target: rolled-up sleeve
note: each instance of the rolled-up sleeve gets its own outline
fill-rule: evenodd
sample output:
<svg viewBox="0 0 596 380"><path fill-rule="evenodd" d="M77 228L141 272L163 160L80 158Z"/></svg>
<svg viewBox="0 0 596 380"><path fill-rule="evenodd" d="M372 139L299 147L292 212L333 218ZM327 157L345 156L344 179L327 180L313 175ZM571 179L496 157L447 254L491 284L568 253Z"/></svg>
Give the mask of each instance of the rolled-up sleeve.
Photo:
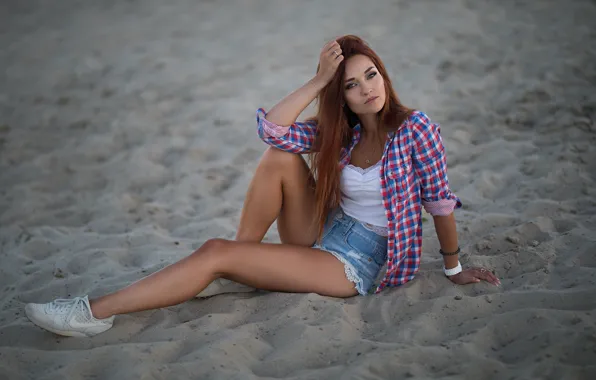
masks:
<svg viewBox="0 0 596 380"><path fill-rule="evenodd" d="M449 187L447 172L447 167L445 151L440 133L440 126L435 123L431 123L430 119L422 112L416 111L410 118L410 124L413 140L412 159L415 171L420 183L420 187L422 202L423 206L428 213L434 216L441 215L448 215L452 213L454 209L462 207L462 203L456 195L452 193Z"/></svg>
<svg viewBox="0 0 596 380"><path fill-rule="evenodd" d="M273 123L266 119L266 111L260 107L257 111L257 129L259 137L267 144L288 152L295 153L308 153L312 151L317 133L317 125L313 122L296 122L289 126L280 126Z"/></svg>

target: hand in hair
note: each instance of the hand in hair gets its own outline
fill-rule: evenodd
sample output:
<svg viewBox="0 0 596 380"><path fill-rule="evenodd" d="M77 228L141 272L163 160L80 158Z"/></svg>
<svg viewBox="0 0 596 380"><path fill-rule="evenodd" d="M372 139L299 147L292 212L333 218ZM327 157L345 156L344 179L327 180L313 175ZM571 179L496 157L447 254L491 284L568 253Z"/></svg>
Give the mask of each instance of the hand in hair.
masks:
<svg viewBox="0 0 596 380"><path fill-rule="evenodd" d="M339 65L344 59L341 48L339 44L336 40L332 40L326 44L322 49L320 55L319 65L317 73L316 78L321 81L326 85L330 82L336 72Z"/></svg>

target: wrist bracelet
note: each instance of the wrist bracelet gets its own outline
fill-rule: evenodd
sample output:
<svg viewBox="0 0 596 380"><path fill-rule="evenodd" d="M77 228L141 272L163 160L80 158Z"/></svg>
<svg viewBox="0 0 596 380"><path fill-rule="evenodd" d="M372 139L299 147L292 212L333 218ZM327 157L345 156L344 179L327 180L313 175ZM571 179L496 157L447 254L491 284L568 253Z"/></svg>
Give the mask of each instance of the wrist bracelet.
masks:
<svg viewBox="0 0 596 380"><path fill-rule="evenodd" d="M446 256L450 256L459 254L461 250L460 251L460 247L459 246L455 252L447 253L445 253L441 248L440 251L439 251L441 255Z"/></svg>
<svg viewBox="0 0 596 380"><path fill-rule="evenodd" d="M462 267L459 261L458 260L458 264L455 268L447 269L444 266L443 269L446 276L452 276L462 272Z"/></svg>

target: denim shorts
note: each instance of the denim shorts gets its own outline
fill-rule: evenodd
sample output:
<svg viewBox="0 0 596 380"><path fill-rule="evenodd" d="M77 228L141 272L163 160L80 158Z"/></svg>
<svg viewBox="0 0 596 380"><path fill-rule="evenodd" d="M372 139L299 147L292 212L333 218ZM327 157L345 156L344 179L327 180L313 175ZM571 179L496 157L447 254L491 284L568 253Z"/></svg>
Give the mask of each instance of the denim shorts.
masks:
<svg viewBox="0 0 596 380"><path fill-rule="evenodd" d="M386 261L387 255L387 237L378 234L364 227L361 222L345 214L341 208L337 208L329 213L320 243L315 243L313 247L330 253L343 263L347 279L354 283L359 294L363 295L372 294L378 285L380 272Z"/></svg>

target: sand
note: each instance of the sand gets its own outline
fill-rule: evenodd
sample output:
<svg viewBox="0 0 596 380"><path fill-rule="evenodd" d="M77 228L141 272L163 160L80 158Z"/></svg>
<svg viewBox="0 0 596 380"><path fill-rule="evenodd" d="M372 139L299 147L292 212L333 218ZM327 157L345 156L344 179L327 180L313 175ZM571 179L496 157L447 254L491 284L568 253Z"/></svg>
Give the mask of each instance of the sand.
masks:
<svg viewBox="0 0 596 380"><path fill-rule="evenodd" d="M3 1L0 7L0 290L0 379L380 379L415 378L488 379L595 379L596 373L596 3L592 1L356 1L296 2L238 1L27 1ZM503 284L500 289L486 284L455 286L443 276L432 221L425 222L423 265L415 281L374 296L337 299L311 294L256 293L223 295L167 308L117 317L114 329L90 339L61 338L35 327L23 314L24 304L86 294L97 296L121 287L189 254L210 237L233 238L247 186L265 146L256 135L255 108L270 106L314 75L320 47L330 38L350 32L366 38L385 61L401 100L440 123L448 154L450 183L465 205L456 215L465 264L493 267ZM274 227L265 239L279 241Z"/></svg>

